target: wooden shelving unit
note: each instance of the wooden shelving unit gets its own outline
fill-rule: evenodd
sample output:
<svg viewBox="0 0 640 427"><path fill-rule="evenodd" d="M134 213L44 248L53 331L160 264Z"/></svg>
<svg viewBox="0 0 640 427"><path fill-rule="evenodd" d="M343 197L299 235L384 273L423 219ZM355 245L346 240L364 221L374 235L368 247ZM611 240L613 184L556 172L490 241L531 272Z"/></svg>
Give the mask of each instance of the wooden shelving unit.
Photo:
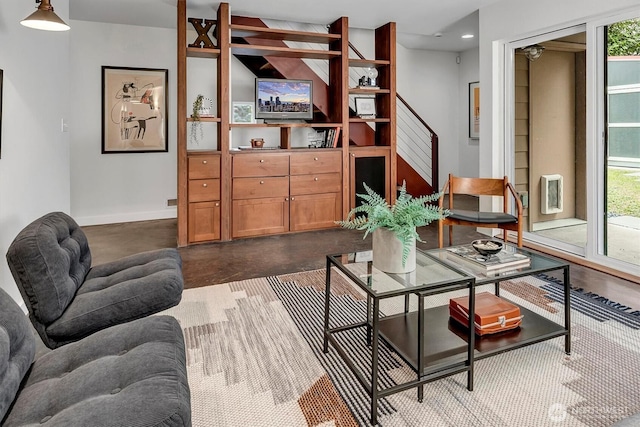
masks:
<svg viewBox="0 0 640 427"><path fill-rule="evenodd" d="M178 66L178 117L184 118L178 120L178 247L196 243L250 236L335 227L334 221L344 218L353 205L351 173L350 123L369 123L375 126L375 146L368 147L366 154L384 157L386 188L395 180L395 24L390 23L375 31L376 59L349 59L348 18L342 16L330 24L326 33L267 28L261 26L233 24L228 3L220 3L215 21L215 46L206 48L190 47L186 38L189 25L186 0L177 0ZM327 60L329 77L327 120L320 122L294 123L230 123L231 55ZM200 118L202 123L216 123L216 149L187 149L187 125L194 121L188 114L187 85L187 58L210 58L217 74L217 117ZM276 128L280 130L279 150L231 150L230 131L245 128ZM294 129L327 129L336 128L340 130L338 148L301 149L292 141ZM380 90L350 89L348 85L349 67L372 67L379 69ZM374 120L349 116L349 95L367 95L375 98L378 115ZM327 45L327 49L292 48L282 45L283 40ZM237 43L236 38L250 40L249 44ZM210 191L211 185L219 185L219 191ZM240 165L246 171L237 176ZM198 174L193 175L193 167L199 170ZM286 192L280 186L288 184ZM274 166L265 169L267 163Z"/></svg>

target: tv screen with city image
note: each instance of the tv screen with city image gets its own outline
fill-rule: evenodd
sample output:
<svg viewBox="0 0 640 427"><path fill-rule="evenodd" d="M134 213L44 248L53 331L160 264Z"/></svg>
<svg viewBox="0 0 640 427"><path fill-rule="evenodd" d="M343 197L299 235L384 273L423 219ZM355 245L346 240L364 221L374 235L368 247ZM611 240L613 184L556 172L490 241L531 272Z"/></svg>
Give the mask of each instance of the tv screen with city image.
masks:
<svg viewBox="0 0 640 427"><path fill-rule="evenodd" d="M255 117L259 119L276 120L309 120L313 119L313 85L311 80L283 79L278 79L256 78L256 112Z"/></svg>

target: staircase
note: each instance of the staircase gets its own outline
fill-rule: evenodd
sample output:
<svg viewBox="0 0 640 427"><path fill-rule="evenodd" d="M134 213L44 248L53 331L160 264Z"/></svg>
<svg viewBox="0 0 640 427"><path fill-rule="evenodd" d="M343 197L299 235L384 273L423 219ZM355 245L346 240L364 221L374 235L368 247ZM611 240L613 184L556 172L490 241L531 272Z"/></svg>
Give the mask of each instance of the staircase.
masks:
<svg viewBox="0 0 640 427"><path fill-rule="evenodd" d="M404 180L409 193L415 196L429 194L439 190L438 175L438 136L398 93L397 114L397 184L401 185ZM235 57L258 77L307 79L313 81L313 101L315 109L316 121L328 120L328 61L318 60L309 61L298 58L250 56L236 54ZM350 123L350 145L364 146L375 145L375 133L372 127L366 123ZM283 25L293 26L298 24L278 21L269 21L251 17L231 16L232 24L257 26L284 29ZM280 47L292 46L304 48L306 43L286 42L278 40L260 40L259 44ZM302 26L290 29L321 32L322 28L308 24L300 24ZM244 38L234 37L231 42L245 44L259 43L248 37ZM352 69L349 86L357 86L360 76ZM364 58L350 42L351 50L356 57ZM350 107L355 115L355 107L351 101ZM319 47L314 45L314 50Z"/></svg>

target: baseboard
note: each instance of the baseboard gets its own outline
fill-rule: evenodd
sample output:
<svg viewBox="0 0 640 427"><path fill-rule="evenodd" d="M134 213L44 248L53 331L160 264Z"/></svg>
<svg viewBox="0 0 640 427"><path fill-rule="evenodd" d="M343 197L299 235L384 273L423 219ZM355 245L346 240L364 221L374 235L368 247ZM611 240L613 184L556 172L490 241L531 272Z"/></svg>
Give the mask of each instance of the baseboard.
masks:
<svg viewBox="0 0 640 427"><path fill-rule="evenodd" d="M159 211L137 212L107 215L78 217L74 216L75 221L81 226L86 226L111 224L152 220L177 218L177 207L172 207Z"/></svg>

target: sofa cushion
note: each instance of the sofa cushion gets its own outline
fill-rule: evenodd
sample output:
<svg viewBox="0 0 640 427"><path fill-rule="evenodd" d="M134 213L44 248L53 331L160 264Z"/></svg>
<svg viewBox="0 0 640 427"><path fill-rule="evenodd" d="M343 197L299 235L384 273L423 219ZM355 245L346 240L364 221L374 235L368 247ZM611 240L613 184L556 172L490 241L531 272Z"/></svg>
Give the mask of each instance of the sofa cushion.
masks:
<svg viewBox="0 0 640 427"><path fill-rule="evenodd" d="M180 325L173 317L161 315L148 317L102 330L80 341L55 349L41 357L35 362L14 405L5 422L4 427L35 425L54 426L129 426L190 426L190 394L187 380L184 341Z"/></svg>
<svg viewBox="0 0 640 427"><path fill-rule="evenodd" d="M26 316L13 299L4 291L0 288L0 426L8 410L15 398L24 376L32 364L35 353L35 340L32 329Z"/></svg>
<svg viewBox="0 0 640 427"><path fill-rule="evenodd" d="M61 212L54 212L45 215L31 223L18 234L10 246L7 253L8 264L31 314L36 322L46 325L58 318L65 310L74 297L77 290L83 282L91 266L91 256L86 235L71 217Z"/></svg>
<svg viewBox="0 0 640 427"><path fill-rule="evenodd" d="M517 223L518 221L517 217L512 215L500 212L483 212L457 209L450 212L449 218L454 219L479 223L494 224L502 224Z"/></svg>
<svg viewBox="0 0 640 427"><path fill-rule="evenodd" d="M84 337L100 329L146 316L175 305L180 301L183 289L182 262L178 252L174 247L145 252L129 256L110 263L102 264L91 269L73 301L62 315L46 328L47 335L60 344L64 344Z"/></svg>

